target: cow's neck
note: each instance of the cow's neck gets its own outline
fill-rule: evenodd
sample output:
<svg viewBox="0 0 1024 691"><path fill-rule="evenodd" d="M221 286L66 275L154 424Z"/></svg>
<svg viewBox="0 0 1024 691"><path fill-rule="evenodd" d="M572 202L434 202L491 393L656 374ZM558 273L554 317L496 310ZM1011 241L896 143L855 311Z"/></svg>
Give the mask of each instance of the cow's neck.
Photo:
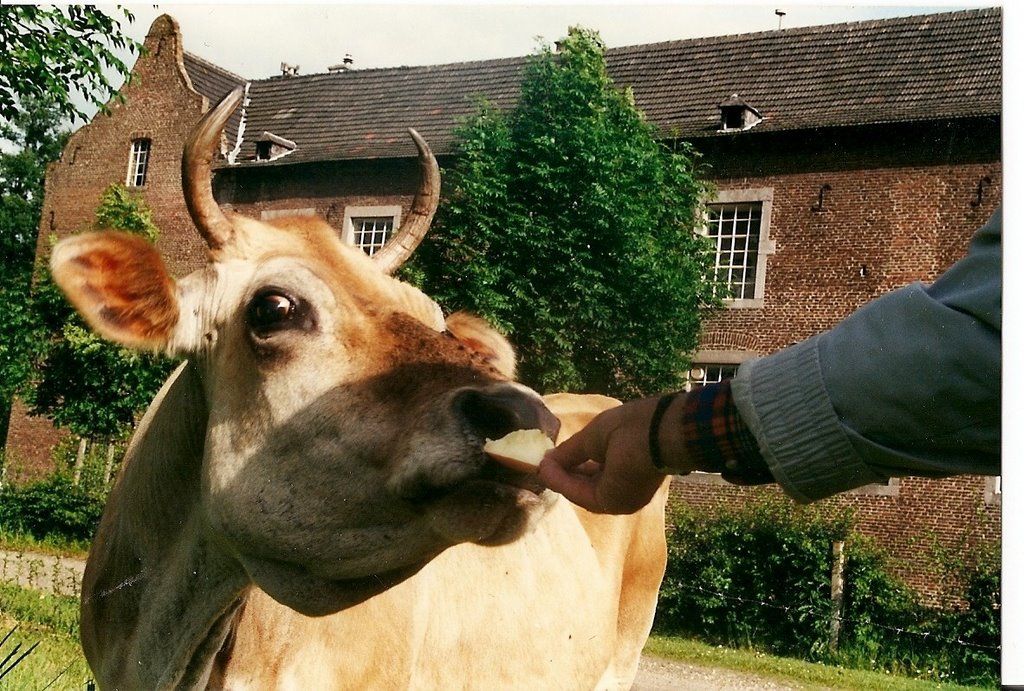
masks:
<svg viewBox="0 0 1024 691"><path fill-rule="evenodd" d="M116 505L109 507L95 539L83 588L83 643L91 657L122 667L109 673L124 680L125 686L151 688L204 688L215 657L227 635L231 618L250 583L245 572L206 532L199 506L203 440L206 426L206 407L199 370L189 363L176 370L147 412L127 453L124 469L108 502Z"/></svg>
<svg viewBox="0 0 1024 691"><path fill-rule="evenodd" d="M147 602L138 622L137 651L148 658L145 666L153 675L153 679L143 679L144 685L154 682L152 688L197 689L206 688L215 657L225 641L234 614L242 600L250 582L236 562L226 559L203 539L181 544L186 551L161 560L163 571L150 575L151 585L145 589Z"/></svg>

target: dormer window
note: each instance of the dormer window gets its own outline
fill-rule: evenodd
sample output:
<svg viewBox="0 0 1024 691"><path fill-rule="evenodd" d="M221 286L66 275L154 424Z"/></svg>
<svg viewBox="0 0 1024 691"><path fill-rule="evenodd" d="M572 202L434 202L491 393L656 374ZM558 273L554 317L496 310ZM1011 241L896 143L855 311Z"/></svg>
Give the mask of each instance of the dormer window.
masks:
<svg viewBox="0 0 1024 691"><path fill-rule="evenodd" d="M732 94L718 106L721 114L721 124L720 131L740 131L752 128L762 120L761 114L736 94Z"/></svg>
<svg viewBox="0 0 1024 691"><path fill-rule="evenodd" d="M268 132L264 132L256 141L256 161L270 161L290 153L296 149L296 143Z"/></svg>

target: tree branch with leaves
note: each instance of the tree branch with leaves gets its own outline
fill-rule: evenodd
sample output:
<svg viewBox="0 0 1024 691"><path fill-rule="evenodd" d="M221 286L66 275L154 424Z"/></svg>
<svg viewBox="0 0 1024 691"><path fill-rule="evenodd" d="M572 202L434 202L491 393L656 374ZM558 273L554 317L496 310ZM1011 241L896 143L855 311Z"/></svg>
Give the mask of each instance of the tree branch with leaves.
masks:
<svg viewBox="0 0 1024 691"><path fill-rule="evenodd" d="M134 18L127 8L118 7L119 19L96 7L76 5L60 6L5 4L0 7L0 42L3 46L3 58L0 62L0 117L13 120L27 99L49 97L62 117L88 119L88 114L76 101L75 95L102 110L117 90L108 77L108 71L127 79L131 70L118 56L116 51L138 52L142 45L123 34L121 21L133 22Z"/></svg>

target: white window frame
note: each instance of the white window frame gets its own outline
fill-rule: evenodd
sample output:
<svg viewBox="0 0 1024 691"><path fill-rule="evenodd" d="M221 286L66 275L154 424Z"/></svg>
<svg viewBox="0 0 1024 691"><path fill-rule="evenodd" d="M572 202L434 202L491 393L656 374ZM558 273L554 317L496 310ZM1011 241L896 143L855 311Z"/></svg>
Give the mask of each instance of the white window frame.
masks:
<svg viewBox="0 0 1024 691"><path fill-rule="evenodd" d="M1002 478L999 474L998 476L989 476L985 478L985 482L984 497L986 505L1001 505L1002 491Z"/></svg>
<svg viewBox="0 0 1024 691"><path fill-rule="evenodd" d="M277 218L293 216L316 216L316 209L312 207L306 207L302 208L263 210L260 214L260 220L269 221Z"/></svg>
<svg viewBox="0 0 1024 691"><path fill-rule="evenodd" d="M347 206L345 210L342 233L343 240L350 245L358 246L371 256L389 242L391 237L380 247L373 247L369 249L356 244L356 235L355 220L365 218L392 218L392 235L400 227L402 207L398 205L384 205L382 206Z"/></svg>
<svg viewBox="0 0 1024 691"><path fill-rule="evenodd" d="M764 300L767 260L768 256L775 253L776 249L774 240L770 238L771 221L773 201L773 188L754 188L752 189L722 190L718 192L717 197L709 205L748 204L761 203L761 217L758 240L758 251L754 269L754 294L752 298L725 298L724 303L727 308L763 308ZM706 225L702 234L709 235L708 229ZM716 248L716 266L718 261L718 252Z"/></svg>
<svg viewBox="0 0 1024 691"><path fill-rule="evenodd" d="M131 144L126 182L126 187L144 187L147 182L148 171L152 148L152 140L147 137L139 137L132 140Z"/></svg>

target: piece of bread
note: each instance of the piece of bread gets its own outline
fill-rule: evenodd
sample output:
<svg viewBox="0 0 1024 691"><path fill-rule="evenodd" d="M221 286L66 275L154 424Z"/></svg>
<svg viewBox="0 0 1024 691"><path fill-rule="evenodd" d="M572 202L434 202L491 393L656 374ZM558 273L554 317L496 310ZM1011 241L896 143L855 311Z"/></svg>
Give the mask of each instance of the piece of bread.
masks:
<svg viewBox="0 0 1024 691"><path fill-rule="evenodd" d="M517 430L497 440L487 439L483 449L492 459L509 468L526 473L538 473L539 465L546 451L554 448L554 442L538 428L530 430Z"/></svg>

